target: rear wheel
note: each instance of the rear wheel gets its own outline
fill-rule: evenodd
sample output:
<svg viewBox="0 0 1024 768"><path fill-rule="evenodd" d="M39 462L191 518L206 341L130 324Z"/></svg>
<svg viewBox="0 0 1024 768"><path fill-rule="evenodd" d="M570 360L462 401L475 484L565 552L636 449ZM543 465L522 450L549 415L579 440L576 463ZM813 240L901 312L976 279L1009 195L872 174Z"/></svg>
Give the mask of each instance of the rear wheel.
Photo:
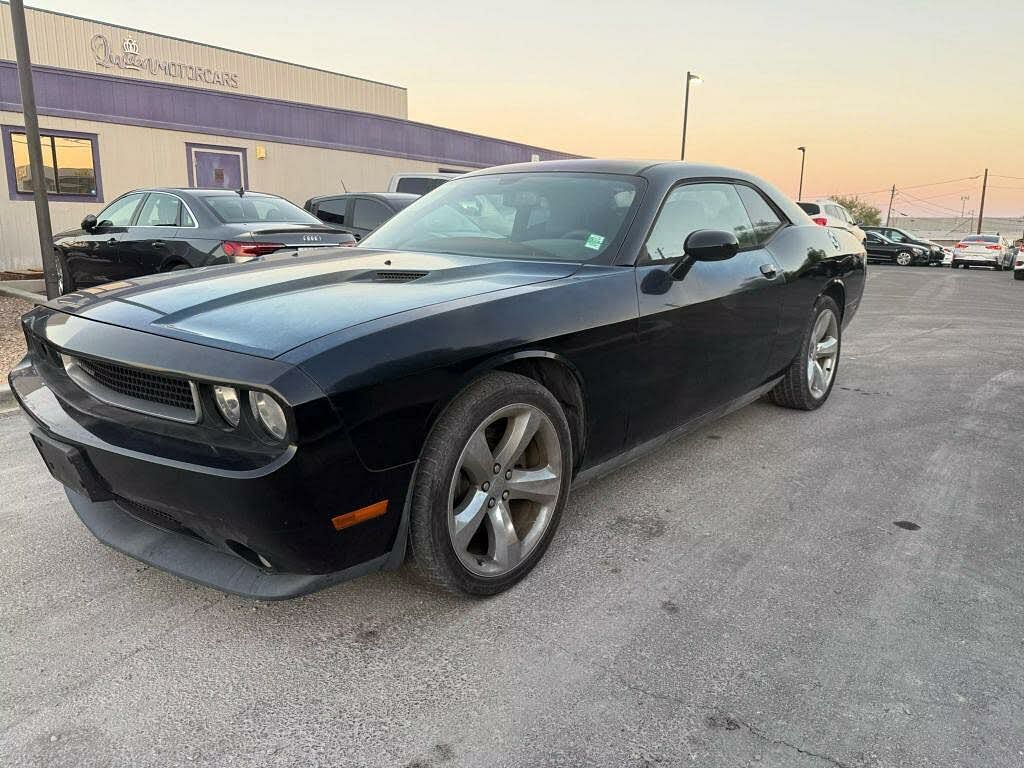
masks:
<svg viewBox="0 0 1024 768"><path fill-rule="evenodd" d="M782 380L770 393L771 399L780 406L804 410L813 410L821 406L827 399L833 387L838 367L841 348L841 334L840 311L835 301L830 296L820 296L816 302L808 320L799 351L787 369Z"/></svg>
<svg viewBox="0 0 1024 768"><path fill-rule="evenodd" d="M1024 280L1024 270L1015 270L1014 273L1014 279L1017 280Z"/></svg>
<svg viewBox="0 0 1024 768"><path fill-rule="evenodd" d="M477 380L455 399L438 420L426 442L417 469L410 512L410 550L413 569L428 582L451 591L483 596L503 592L524 577L542 557L554 534L567 499L573 466L569 426L560 404L549 391L531 379L514 373L496 372Z"/></svg>

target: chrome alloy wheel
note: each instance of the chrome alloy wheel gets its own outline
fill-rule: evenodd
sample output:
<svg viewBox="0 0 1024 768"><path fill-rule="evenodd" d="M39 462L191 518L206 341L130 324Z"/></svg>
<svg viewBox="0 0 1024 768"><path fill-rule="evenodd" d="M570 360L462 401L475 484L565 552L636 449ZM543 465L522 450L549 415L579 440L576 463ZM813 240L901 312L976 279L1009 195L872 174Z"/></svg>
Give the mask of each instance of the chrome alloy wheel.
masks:
<svg viewBox="0 0 1024 768"><path fill-rule="evenodd" d="M57 282L57 293L59 297L65 294L65 278L63 266L60 257L55 257L55 267Z"/></svg>
<svg viewBox="0 0 1024 768"><path fill-rule="evenodd" d="M808 386L813 397L819 399L825 396L833 379L838 361L839 347L839 329L837 317L831 309L825 309L818 317L812 329L808 353L807 370Z"/></svg>
<svg viewBox="0 0 1024 768"><path fill-rule="evenodd" d="M463 566L473 574L486 577L502 576L523 562L543 538L556 508L563 481L562 452L555 426L540 409L528 404L518 403L502 407L487 417L472 435L461 453L450 485L448 507L448 529L453 548Z"/></svg>
<svg viewBox="0 0 1024 768"><path fill-rule="evenodd" d="M913 259L912 255L909 252L903 251L898 253L896 259L896 263L901 266L910 266Z"/></svg>

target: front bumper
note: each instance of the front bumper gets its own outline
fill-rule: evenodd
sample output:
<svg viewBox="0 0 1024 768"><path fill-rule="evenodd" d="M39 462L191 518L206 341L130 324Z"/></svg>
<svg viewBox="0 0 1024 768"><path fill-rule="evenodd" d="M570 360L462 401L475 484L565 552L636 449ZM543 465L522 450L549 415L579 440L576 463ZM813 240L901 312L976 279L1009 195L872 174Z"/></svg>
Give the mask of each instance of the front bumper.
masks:
<svg viewBox="0 0 1024 768"><path fill-rule="evenodd" d="M414 464L377 472L366 470L342 427L253 462L221 446L189 445L170 432L187 428L160 424L139 426L143 417L74 401L55 379L49 384L29 355L10 375L11 390L34 424L33 438L53 476L63 483L78 515L101 542L161 569L217 589L260 599L280 599L299 595L377 568L399 566L404 555L404 504ZM388 502L385 514L341 530L335 529L334 517L383 500Z"/></svg>

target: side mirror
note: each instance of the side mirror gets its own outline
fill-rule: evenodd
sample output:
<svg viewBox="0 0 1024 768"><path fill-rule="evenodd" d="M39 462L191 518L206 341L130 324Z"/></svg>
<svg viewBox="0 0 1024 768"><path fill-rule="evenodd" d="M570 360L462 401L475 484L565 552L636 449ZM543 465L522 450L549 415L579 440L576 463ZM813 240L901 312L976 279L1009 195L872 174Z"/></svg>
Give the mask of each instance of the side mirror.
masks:
<svg viewBox="0 0 1024 768"><path fill-rule="evenodd" d="M695 261L721 261L729 259L736 255L739 250L739 241L734 233L721 230L698 230L691 233L686 239L684 246L684 254Z"/></svg>
<svg viewBox="0 0 1024 768"><path fill-rule="evenodd" d="M97 225L97 219L95 215L91 214L85 216L81 223L81 228L86 231L90 231L94 229Z"/></svg>

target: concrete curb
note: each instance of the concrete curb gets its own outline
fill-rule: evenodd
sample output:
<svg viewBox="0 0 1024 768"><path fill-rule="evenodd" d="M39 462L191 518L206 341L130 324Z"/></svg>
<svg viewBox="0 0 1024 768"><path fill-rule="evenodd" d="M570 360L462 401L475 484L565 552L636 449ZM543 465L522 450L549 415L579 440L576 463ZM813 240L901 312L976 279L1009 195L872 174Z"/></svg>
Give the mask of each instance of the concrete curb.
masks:
<svg viewBox="0 0 1024 768"><path fill-rule="evenodd" d="M0 281L0 294L22 299L34 304L41 304L45 303L47 299L44 295L25 290L22 288L16 287L11 283L24 282L30 281Z"/></svg>

